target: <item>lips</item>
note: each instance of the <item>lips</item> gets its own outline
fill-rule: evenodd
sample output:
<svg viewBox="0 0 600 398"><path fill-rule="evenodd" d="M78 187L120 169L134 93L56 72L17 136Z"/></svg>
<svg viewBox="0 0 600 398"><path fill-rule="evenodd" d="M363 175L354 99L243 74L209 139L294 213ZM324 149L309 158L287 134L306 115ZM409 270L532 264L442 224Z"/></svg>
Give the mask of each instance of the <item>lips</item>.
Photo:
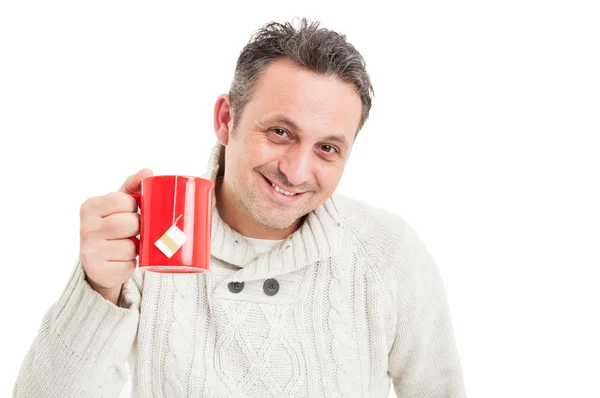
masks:
<svg viewBox="0 0 600 398"><path fill-rule="evenodd" d="M284 195L283 193L277 192L279 193L284 196L288 198L295 198L305 193L306 192L291 192L295 195ZM266 177L265 176L261 174L269 186L276 192L278 191L274 189L273 185L274 183ZM279 186L280 185L275 184L275 185ZM287 191L290 192L292 191Z"/></svg>
<svg viewBox="0 0 600 398"><path fill-rule="evenodd" d="M267 178L263 175L263 177L267 182L268 184L272 185L273 183Z"/></svg>
<svg viewBox="0 0 600 398"><path fill-rule="evenodd" d="M279 186L280 188L282 187L278 185L273 183L273 182L263 175L263 176L267 182L271 185L274 185L272 184ZM301 194L303 192L296 192L288 191L289 192L295 193L297 195ZM283 189L285 189L284 187ZM287 189L285 190L287 191Z"/></svg>

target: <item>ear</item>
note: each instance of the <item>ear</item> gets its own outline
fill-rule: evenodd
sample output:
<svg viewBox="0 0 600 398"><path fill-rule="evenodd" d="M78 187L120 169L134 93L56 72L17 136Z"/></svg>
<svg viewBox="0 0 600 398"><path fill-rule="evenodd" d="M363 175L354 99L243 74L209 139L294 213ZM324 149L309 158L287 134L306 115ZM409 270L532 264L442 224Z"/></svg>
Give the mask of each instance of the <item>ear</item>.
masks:
<svg viewBox="0 0 600 398"><path fill-rule="evenodd" d="M221 144L226 146L228 144L230 133L230 128L233 120L232 117L232 113L229 95L227 94L222 94L217 99L214 108L214 126L216 137Z"/></svg>

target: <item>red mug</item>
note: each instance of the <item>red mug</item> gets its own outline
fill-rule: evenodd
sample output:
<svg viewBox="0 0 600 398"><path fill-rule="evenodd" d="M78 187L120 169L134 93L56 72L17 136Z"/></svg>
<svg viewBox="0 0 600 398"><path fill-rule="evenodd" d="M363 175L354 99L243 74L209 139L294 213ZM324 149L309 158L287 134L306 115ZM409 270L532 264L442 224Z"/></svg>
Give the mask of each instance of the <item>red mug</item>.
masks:
<svg viewBox="0 0 600 398"><path fill-rule="evenodd" d="M140 212L140 230L139 239L133 236L139 258L138 265L142 270L163 273L198 273L209 270L212 228L212 217L214 182L204 178L175 175L145 177L141 182L141 195L131 194L137 201Z"/></svg>

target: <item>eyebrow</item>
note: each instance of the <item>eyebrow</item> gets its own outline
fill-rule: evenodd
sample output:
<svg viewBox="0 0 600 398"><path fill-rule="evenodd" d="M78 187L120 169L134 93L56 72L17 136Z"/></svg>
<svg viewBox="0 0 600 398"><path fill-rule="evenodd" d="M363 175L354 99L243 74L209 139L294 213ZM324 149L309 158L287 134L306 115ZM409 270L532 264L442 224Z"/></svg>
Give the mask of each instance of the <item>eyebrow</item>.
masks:
<svg viewBox="0 0 600 398"><path fill-rule="evenodd" d="M345 136L341 135L332 134L325 137L324 138L325 141L333 141L337 142L343 146L346 147L348 146L347 140L346 140Z"/></svg>
<svg viewBox="0 0 600 398"><path fill-rule="evenodd" d="M281 114L277 114L267 118L261 120L261 124L263 124L270 121L280 123L286 125L292 129L297 131L301 131L298 125L292 120L286 116ZM328 141L334 141L342 145L347 148L348 144L346 137L342 134L331 134L323 138L323 140Z"/></svg>
<svg viewBox="0 0 600 398"><path fill-rule="evenodd" d="M276 114L272 116L263 119L259 122L262 124L269 122L275 122L287 125L289 127L292 129L299 131L301 130L297 124L286 116L281 114Z"/></svg>

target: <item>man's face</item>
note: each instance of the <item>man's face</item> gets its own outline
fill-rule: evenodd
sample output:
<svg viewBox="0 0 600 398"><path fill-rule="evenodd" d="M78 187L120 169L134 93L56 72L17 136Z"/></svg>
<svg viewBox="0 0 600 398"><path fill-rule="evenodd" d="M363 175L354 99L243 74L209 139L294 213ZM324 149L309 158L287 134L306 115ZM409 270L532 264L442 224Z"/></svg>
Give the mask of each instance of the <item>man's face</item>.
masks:
<svg viewBox="0 0 600 398"><path fill-rule="evenodd" d="M243 110L239 123L230 133L226 153L225 180L237 198L238 205L263 227L276 230L285 229L328 199L337 187L350 154L361 116L362 107L360 98L352 86L333 77L319 75L301 68L288 59L280 59L270 64L257 82L252 98ZM288 195L277 191L273 185L294 194Z"/></svg>

